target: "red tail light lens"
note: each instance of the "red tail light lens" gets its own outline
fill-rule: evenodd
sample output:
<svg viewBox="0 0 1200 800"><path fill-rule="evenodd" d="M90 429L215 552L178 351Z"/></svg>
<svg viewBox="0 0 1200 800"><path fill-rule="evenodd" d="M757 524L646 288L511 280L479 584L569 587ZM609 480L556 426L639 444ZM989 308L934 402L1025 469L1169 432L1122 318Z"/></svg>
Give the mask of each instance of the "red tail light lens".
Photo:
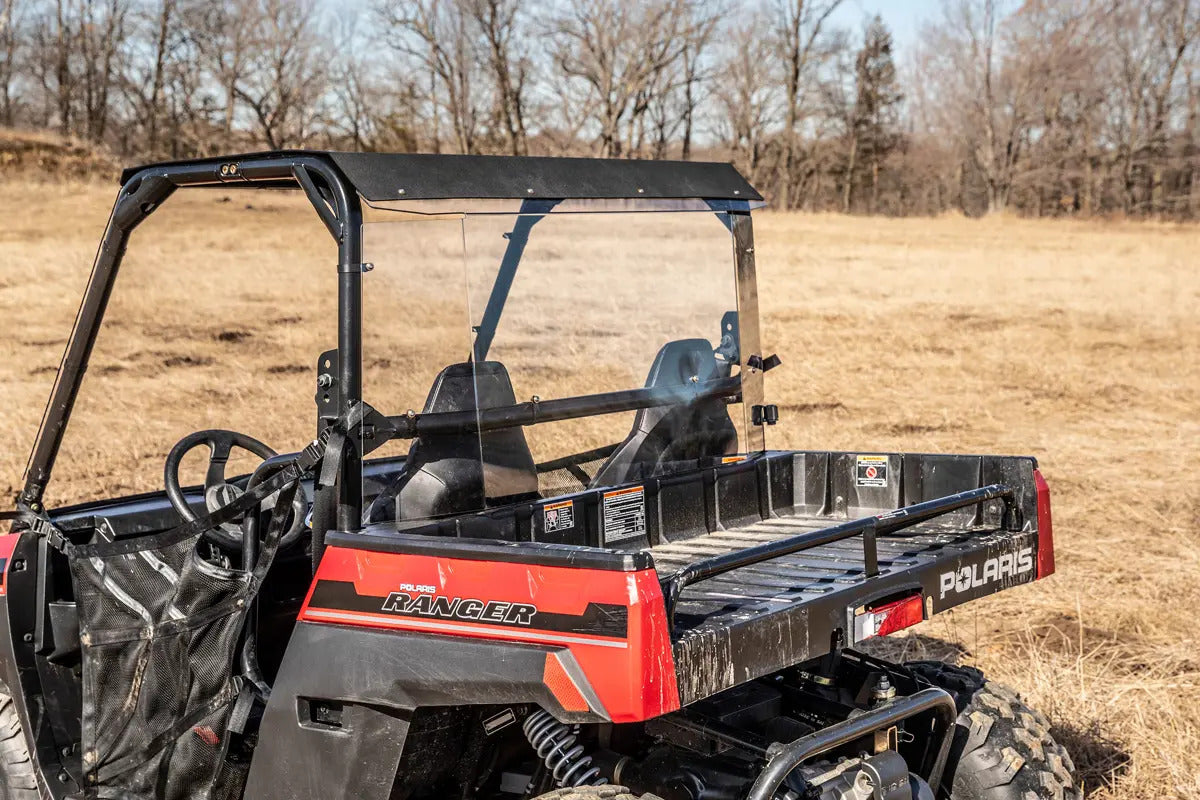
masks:
<svg viewBox="0 0 1200 800"><path fill-rule="evenodd" d="M918 624L924 619L924 607L922 595L919 593L876 606L868 606L855 610L855 642L876 636L884 636Z"/></svg>
<svg viewBox="0 0 1200 800"><path fill-rule="evenodd" d="M1034 470L1037 504L1038 534L1037 579L1041 579L1047 577L1055 572L1055 566L1050 493L1048 485L1039 470Z"/></svg>

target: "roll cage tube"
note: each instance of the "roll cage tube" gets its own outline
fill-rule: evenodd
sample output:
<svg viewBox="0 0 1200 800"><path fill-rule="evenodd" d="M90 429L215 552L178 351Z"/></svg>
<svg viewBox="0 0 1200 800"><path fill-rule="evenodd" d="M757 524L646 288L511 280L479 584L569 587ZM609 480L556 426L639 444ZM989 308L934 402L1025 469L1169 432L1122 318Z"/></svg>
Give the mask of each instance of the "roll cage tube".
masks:
<svg viewBox="0 0 1200 800"><path fill-rule="evenodd" d="M262 188L301 187L338 245L338 347L340 370L336 388L341 413L361 402L362 385L361 340L362 211L359 196L329 159L310 155L264 156L149 166L129 176L120 189L93 266L25 472L25 480L17 505L41 513L45 492L86 370L132 231L180 187L238 184ZM352 447L345 447L342 458L336 523L345 530L358 529L362 503L355 476L362 465Z"/></svg>

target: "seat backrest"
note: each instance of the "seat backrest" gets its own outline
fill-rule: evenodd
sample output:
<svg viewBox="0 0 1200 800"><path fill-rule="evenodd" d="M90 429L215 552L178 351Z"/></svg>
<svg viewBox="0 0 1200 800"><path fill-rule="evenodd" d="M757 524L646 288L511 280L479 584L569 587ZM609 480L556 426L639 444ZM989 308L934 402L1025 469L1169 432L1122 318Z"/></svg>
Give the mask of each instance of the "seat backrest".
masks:
<svg viewBox="0 0 1200 800"><path fill-rule="evenodd" d="M395 520L421 519L480 510L490 504L536 496L538 480L534 461L522 428L517 427L480 433L470 432L421 436L413 441L402 473L387 493L395 498ZM515 395L507 370L499 361L452 364L439 373L428 396L423 413L430 414L502 407L515 404Z"/></svg>
<svg viewBox="0 0 1200 800"><path fill-rule="evenodd" d="M601 468L592 482L593 486L614 485L654 475L662 464L675 461L683 462L737 453L737 432L722 397L641 410L637 412L630 434ZM722 377L711 344L705 339L687 339L667 343L659 351L649 371L645 387L669 387L708 381Z"/></svg>

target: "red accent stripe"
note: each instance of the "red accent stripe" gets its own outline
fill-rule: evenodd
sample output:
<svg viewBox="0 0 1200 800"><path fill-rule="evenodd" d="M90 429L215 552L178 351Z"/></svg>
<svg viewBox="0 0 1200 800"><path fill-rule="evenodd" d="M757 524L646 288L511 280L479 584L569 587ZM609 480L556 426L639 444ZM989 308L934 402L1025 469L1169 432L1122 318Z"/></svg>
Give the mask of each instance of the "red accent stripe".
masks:
<svg viewBox="0 0 1200 800"><path fill-rule="evenodd" d="M311 607L304 608L300 617L301 621L354 625L377 628L462 636L470 638L490 638L540 643L589 645L625 649L628 645L624 639L597 636L589 634L561 634L448 620L419 618L367 613L348 610Z"/></svg>

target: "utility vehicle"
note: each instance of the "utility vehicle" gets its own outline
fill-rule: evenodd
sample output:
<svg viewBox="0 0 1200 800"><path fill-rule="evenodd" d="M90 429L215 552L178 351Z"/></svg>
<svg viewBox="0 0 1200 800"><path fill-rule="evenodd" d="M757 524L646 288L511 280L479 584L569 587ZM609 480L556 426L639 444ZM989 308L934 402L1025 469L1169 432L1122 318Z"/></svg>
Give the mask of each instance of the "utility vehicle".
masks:
<svg viewBox="0 0 1200 800"><path fill-rule="evenodd" d="M894 664L869 654L870 640L1054 571L1050 495L1033 457L768 450L767 436L781 414L764 389L764 374L780 363L761 345L751 215L762 197L728 164L292 151L156 164L126 170L89 282L0 552L0 677L4 684L0 770L3 797L210 798L664 798L668 800L876 800L1078 798L1072 763L1042 716L973 669L932 662ZM337 326L310 374L316 407L301 441L264 443L243 432L207 427L162 448L166 482L160 491L55 507L51 477L60 449L111 295L138 290L117 277L132 231L180 190L295 189L331 234L327 292L336 290ZM327 288L276 276L277 303L311 304ZM183 457L197 449L209 456L203 486L180 479ZM225 475L234 447L262 460L248 475ZM148 446L110 434L104 447L113 455ZM219 418L227 398L216 385L208 411ZM256 410L260 422L280 412L269 404Z"/></svg>

